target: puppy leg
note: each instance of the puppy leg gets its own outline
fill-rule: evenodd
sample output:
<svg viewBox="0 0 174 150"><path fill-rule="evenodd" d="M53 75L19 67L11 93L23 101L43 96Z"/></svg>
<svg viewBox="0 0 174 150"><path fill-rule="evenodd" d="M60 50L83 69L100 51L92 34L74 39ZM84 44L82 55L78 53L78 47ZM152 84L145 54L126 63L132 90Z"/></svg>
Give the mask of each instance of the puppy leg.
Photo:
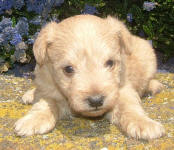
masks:
<svg viewBox="0 0 174 150"><path fill-rule="evenodd" d="M148 140L161 137L165 132L165 131L162 125L159 123L149 118L145 113L140 104L140 100L139 96L136 91L135 91L129 86L122 88L120 92L120 97L118 103L118 105L116 105L113 111L109 114L109 118L112 123L119 124L124 132L125 132L131 137L133 137L139 139L143 139Z"/></svg>
<svg viewBox="0 0 174 150"><path fill-rule="evenodd" d="M36 88L35 88L31 90L28 90L22 97L22 102L25 104L32 104L34 101L34 95Z"/></svg>
<svg viewBox="0 0 174 150"><path fill-rule="evenodd" d="M18 135L23 136L29 136L35 134L41 134L46 133L53 129L59 116L58 112L59 113L56 103L57 102L53 100L49 100L41 99L40 101L34 104L32 108L28 113L27 115L20 119L15 123L15 130Z"/></svg>
<svg viewBox="0 0 174 150"><path fill-rule="evenodd" d="M154 79L152 79L151 81L150 79L148 90L152 95L154 95L158 93L164 88L163 84L158 81Z"/></svg>

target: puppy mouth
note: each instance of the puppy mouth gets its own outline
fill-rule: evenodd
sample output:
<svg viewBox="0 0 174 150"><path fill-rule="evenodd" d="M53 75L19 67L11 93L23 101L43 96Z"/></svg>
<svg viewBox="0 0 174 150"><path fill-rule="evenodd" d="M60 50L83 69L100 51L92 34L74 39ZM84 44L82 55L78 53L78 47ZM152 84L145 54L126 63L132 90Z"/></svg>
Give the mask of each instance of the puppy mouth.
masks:
<svg viewBox="0 0 174 150"><path fill-rule="evenodd" d="M96 108L98 109L93 109L86 111L82 112L81 114L84 116L91 117L95 117L102 116L105 112L101 109L100 109Z"/></svg>
<svg viewBox="0 0 174 150"><path fill-rule="evenodd" d="M93 114L100 114L104 112L105 111L101 108L96 107L96 108L91 109L87 111L88 113Z"/></svg>
<svg viewBox="0 0 174 150"><path fill-rule="evenodd" d="M101 111L103 109L101 108L95 107L94 109L90 110L90 112L94 112Z"/></svg>

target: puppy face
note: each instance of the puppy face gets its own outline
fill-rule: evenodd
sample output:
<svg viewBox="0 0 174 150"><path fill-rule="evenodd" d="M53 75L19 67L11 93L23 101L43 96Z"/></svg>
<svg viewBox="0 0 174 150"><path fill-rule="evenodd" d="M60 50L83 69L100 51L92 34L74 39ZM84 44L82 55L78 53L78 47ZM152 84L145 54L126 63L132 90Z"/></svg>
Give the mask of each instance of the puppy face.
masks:
<svg viewBox="0 0 174 150"><path fill-rule="evenodd" d="M59 91L66 97L72 110L83 115L88 116L98 116L103 114L113 108L117 100L118 96L118 90L122 81L123 65L121 49L122 47L119 38L110 30L110 26L107 20L101 19L97 17L88 15L84 17L82 16L73 17L66 20L58 24L52 24L49 28L49 25L41 31L40 35L37 40L34 48L34 52L36 57L37 62L45 64L49 63L52 69L51 73L54 80L57 86ZM39 48L43 51L41 52L38 51L39 42L46 39L50 39L43 42L42 46L46 43L46 50L44 53L43 50L45 48ZM43 36L44 32L46 34L44 38ZM38 60L37 59L37 55L39 55ZM45 63L42 57L44 57ZM53 32L49 31L52 30Z"/></svg>
<svg viewBox="0 0 174 150"><path fill-rule="evenodd" d="M105 40L95 41L95 39L87 39L88 42L82 43L82 40L78 40L74 36L72 42L69 46L63 45L67 48L63 51L62 58L56 57L55 59L56 54L51 56L52 63L54 72L54 78L56 82L60 89L67 98L69 102L71 108L75 111L84 115L93 116L98 116L111 109L114 105L118 96L118 87L120 83L120 55L119 51L115 53L116 50L109 46L109 45ZM72 43L75 42L78 41L77 46ZM80 43L82 47L78 47Z"/></svg>

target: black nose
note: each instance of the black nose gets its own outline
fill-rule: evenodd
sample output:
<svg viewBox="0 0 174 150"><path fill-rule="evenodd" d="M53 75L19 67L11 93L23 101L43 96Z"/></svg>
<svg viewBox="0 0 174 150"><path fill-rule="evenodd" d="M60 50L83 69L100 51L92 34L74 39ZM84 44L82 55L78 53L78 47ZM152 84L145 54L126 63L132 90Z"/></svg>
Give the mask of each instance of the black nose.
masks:
<svg viewBox="0 0 174 150"><path fill-rule="evenodd" d="M93 107L98 107L103 105L104 97L103 95L97 95L93 96L89 96L87 99L89 103L90 106Z"/></svg>

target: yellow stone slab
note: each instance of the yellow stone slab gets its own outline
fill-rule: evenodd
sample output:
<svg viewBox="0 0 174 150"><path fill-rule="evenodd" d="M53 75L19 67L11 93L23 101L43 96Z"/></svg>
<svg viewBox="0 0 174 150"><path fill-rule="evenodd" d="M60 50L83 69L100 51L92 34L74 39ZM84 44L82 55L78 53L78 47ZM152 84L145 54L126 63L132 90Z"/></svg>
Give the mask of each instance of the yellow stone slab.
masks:
<svg viewBox="0 0 174 150"><path fill-rule="evenodd" d="M157 79L161 81L167 88L153 98L149 96L142 99L142 103L144 108L151 118L152 118L163 123L165 127L166 131L166 135L162 138L150 141L138 141L134 139L128 137L121 132L116 126L109 124L109 122L103 119L93 120L86 119L82 118L72 118L58 122L55 129L51 132L47 134L41 135L37 135L29 137L19 137L15 135L13 127L14 122L19 118L25 114L32 107L29 105L24 105L20 103L21 97L26 90L32 88L31 80L22 78L18 78L11 76L0 75L0 150L70 150L68 149L77 150L99 150L103 148L103 150L127 150L125 149L134 150L174 150L174 74L158 74Z"/></svg>

